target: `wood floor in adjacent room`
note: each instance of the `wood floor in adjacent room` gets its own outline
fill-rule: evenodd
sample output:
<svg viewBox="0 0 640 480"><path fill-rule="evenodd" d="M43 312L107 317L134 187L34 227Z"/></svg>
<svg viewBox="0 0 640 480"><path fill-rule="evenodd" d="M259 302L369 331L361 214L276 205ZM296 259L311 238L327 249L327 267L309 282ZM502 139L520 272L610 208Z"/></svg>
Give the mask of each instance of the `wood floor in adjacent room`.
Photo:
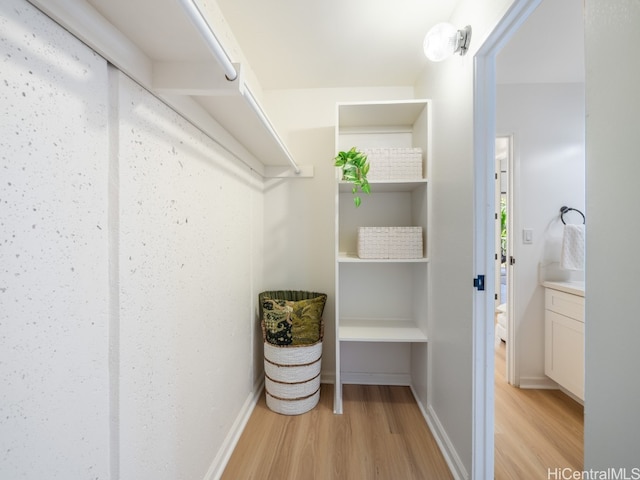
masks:
<svg viewBox="0 0 640 480"><path fill-rule="evenodd" d="M583 467L583 407L568 396L558 390L539 390L521 389L511 386L506 382L505 371L505 344L503 342L496 351L495 364L495 480L561 478L553 473L558 469L568 468L574 471L581 471Z"/></svg>
<svg viewBox="0 0 640 480"><path fill-rule="evenodd" d="M333 415L333 385L323 384L319 405L309 413L297 416L278 415L268 409L263 395L251 416L223 475L222 480L268 479L279 480L333 480L344 479L421 480L453 478L437 445L408 387L343 385L344 415ZM548 479L548 469L563 468L583 470L583 408L558 390L523 390L509 386L504 379L504 343L496 356L496 373L495 476L497 480Z"/></svg>

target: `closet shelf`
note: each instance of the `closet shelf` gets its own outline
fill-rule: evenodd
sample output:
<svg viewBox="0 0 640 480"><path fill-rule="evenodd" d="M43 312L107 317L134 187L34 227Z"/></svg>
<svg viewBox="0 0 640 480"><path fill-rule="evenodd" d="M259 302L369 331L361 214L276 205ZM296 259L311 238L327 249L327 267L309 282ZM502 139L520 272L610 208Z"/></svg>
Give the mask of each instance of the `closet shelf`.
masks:
<svg viewBox="0 0 640 480"><path fill-rule="evenodd" d="M428 342L427 337L425 333L417 327L416 323L410 320L396 319L363 319L341 318L338 332L340 341L367 342Z"/></svg>
<svg viewBox="0 0 640 480"><path fill-rule="evenodd" d="M338 128L342 131L349 131L365 129L367 131L374 131L378 128L395 128L409 131L413 129L413 126L422 114L428 101L421 99L411 99L400 101L382 101L368 102L346 103L340 104L344 107L340 111L338 121Z"/></svg>
<svg viewBox="0 0 640 480"><path fill-rule="evenodd" d="M224 70L215 60L185 12L176 0L138 0L134 2L94 2L90 0L29 0L32 4L86 44L93 50L190 121L235 157L265 177L313 177L313 166L299 167L298 174L291 165L295 164L283 141L266 118L266 114L249 89L239 64L234 64L240 72L234 81L226 80ZM140 24L145 26L144 31L154 33L140 34ZM207 13L215 16L215 8ZM143 12L154 12L150 16Z"/></svg>
<svg viewBox="0 0 640 480"><path fill-rule="evenodd" d="M342 263L394 263L392 264L401 263L428 263L429 259L425 257L419 258L388 259L380 259L360 258L354 253L344 253L342 252L338 254L337 262Z"/></svg>
<svg viewBox="0 0 640 480"><path fill-rule="evenodd" d="M428 183L428 179L407 180L394 180L376 181L378 180L369 181L372 193L401 192L410 192L419 187ZM351 192L353 186L350 182L339 181L339 193L346 193Z"/></svg>

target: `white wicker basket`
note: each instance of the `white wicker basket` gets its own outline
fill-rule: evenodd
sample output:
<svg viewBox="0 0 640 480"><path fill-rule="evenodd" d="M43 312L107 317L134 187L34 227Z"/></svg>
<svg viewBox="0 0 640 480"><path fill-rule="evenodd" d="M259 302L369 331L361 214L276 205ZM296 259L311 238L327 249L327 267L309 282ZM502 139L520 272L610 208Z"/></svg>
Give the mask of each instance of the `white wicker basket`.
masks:
<svg viewBox="0 0 640 480"><path fill-rule="evenodd" d="M312 299L317 300L322 300L322 308L326 299L326 294L314 292L283 290L262 292L259 296L261 324L263 335L266 403L272 411L287 415L297 415L307 412L317 405L320 395L320 382L322 347L324 331L324 323L321 316L322 310L307 314L317 316L312 320L319 320L319 333L318 340L311 344L301 344L293 343L285 345L277 345L269 342L264 317L263 302L268 299L288 300L293 302Z"/></svg>
<svg viewBox="0 0 640 480"><path fill-rule="evenodd" d="M286 366L311 364L320 359L322 354L322 340L309 345L300 345L296 346L286 345L281 346L272 344L268 342L264 342L264 352L265 358L275 365L286 365Z"/></svg>
<svg viewBox="0 0 640 480"><path fill-rule="evenodd" d="M367 176L369 180L377 181L394 180L414 180L423 178L423 161L422 148L366 148L362 150L367 156L370 165L370 169Z"/></svg>
<svg viewBox="0 0 640 480"><path fill-rule="evenodd" d="M267 406L273 411L287 415L296 415L304 413L315 407L319 400L322 345L322 340L310 345L279 346L264 342L265 389Z"/></svg>
<svg viewBox="0 0 640 480"><path fill-rule="evenodd" d="M295 383L288 383L275 381L267 376L265 378L265 386L267 393L273 397L285 400L295 400L308 397L316 393L320 387L320 373L312 379Z"/></svg>
<svg viewBox="0 0 640 480"><path fill-rule="evenodd" d="M268 391L266 394L266 403L269 409L277 413L288 415L297 415L308 412L318 404L320 396L320 390L319 389L314 394L308 397L294 400L276 398L270 395Z"/></svg>
<svg viewBox="0 0 640 480"><path fill-rule="evenodd" d="M410 259L423 257L423 231L422 227L413 227L358 227L358 234L357 253L359 258L368 259Z"/></svg>

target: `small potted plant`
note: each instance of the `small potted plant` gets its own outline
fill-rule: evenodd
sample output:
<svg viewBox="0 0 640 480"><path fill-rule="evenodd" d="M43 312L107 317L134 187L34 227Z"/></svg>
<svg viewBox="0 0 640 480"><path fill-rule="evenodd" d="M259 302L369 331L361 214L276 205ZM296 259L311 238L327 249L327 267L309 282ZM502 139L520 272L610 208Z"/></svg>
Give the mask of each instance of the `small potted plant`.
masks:
<svg viewBox="0 0 640 480"><path fill-rule="evenodd" d="M354 203L357 208L361 203L361 197L357 194L359 189L362 193L370 194L370 187L367 176L370 166L367 159L367 155L356 149L356 147L352 147L349 151L340 151L336 157L334 165L342 168L342 180L353 183L352 193L354 194Z"/></svg>

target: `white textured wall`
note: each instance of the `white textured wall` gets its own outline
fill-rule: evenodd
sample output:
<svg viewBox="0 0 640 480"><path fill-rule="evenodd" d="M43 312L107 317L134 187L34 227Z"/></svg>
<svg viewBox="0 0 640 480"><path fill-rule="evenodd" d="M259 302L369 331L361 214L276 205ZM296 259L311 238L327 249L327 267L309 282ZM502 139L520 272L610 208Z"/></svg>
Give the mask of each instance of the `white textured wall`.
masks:
<svg viewBox="0 0 640 480"><path fill-rule="evenodd" d="M109 479L109 394L108 347L109 317L107 185L107 69L104 61L22 2L14 0L0 4L0 402L0 479L78 478Z"/></svg>
<svg viewBox="0 0 640 480"><path fill-rule="evenodd" d="M213 453L220 448L253 385L251 348L254 295L252 288L253 231L262 229L261 220L254 217L253 197L261 195L261 184L252 181L248 174L225 161L220 149L191 125L120 73L116 73L118 138L119 195L119 341L120 359L119 396L121 474L124 478L185 479L203 478L211 462Z"/></svg>
<svg viewBox="0 0 640 480"><path fill-rule="evenodd" d="M261 342L254 310L258 292L263 288L263 181L233 160L216 143L156 99L22 0L11 0L0 5L0 93L2 112L0 123L0 383L0 479L125 479L146 480L207 479L218 473L232 436L261 372Z"/></svg>
<svg viewBox="0 0 640 480"><path fill-rule="evenodd" d="M513 135L514 155L515 198L513 239L516 262L513 272L514 277L516 349L518 364L518 376L524 386L545 384L544 365L544 288L540 286L539 270L548 279L582 278L580 273L559 270L559 265L563 226L559 216L559 207L566 205L585 212L585 170L584 137L585 131L584 84L563 84L528 84L499 85L497 89L496 108L496 130L499 135ZM523 228L533 229L533 244L523 244ZM571 214L566 217L568 223L583 221L578 214Z"/></svg>
<svg viewBox="0 0 640 480"><path fill-rule="evenodd" d="M472 376L472 310L473 288L472 284L473 208L472 101L472 59L456 59L441 67L448 73L444 76L431 74L420 87L422 95L433 99L433 133L432 176L429 186L432 190L431 256L432 314L428 328L430 359L428 386L429 405L451 441L465 470L470 469L472 410L471 396ZM452 95L449 89L459 93Z"/></svg>
<svg viewBox="0 0 640 480"><path fill-rule="evenodd" d="M416 84L417 96L433 99L433 129L432 194L431 277L433 303L432 318L429 327L429 406L451 443L458 473L463 479L471 470L473 454L472 448L473 430L473 322L474 230L473 91L474 66L473 55L484 39L513 2L509 0L460 0L451 21L456 25L472 25L473 33L469 51L465 57L458 56L437 64L429 63Z"/></svg>

